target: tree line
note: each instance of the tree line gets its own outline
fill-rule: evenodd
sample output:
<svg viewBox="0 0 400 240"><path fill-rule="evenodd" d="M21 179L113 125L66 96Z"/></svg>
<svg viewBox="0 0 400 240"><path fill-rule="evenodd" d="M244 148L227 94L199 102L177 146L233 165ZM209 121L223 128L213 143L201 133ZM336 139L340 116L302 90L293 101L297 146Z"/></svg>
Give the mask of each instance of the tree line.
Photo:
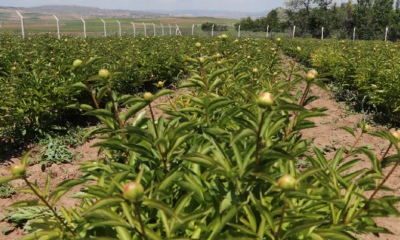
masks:
<svg viewBox="0 0 400 240"><path fill-rule="evenodd" d="M353 2L350 0L346 3L337 3L330 0L287 0L284 2L285 8L278 7L269 12L267 16L259 18L254 20L249 17L241 19L239 23L235 25L236 29L241 25L241 30L258 32L267 30L268 25L270 31L279 32L292 31L294 25L296 28L295 36L299 37L321 37L322 26L324 29L324 37L353 38L354 27L356 30L356 39L380 39L384 36L386 27L388 30L388 39L395 40L400 38L400 0L384 0L357 0Z"/></svg>

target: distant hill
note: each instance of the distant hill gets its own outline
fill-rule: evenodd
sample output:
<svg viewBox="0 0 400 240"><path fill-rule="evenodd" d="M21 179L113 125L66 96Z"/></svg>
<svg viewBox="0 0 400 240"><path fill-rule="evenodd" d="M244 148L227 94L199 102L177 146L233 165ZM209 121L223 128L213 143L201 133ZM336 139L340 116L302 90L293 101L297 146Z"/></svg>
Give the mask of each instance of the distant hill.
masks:
<svg viewBox="0 0 400 240"><path fill-rule="evenodd" d="M7 17L10 20L14 20L19 19L15 12L19 11L23 14L25 18L29 19L32 14L34 13L35 18L42 19L46 19L54 14L63 19L68 20L72 20L82 18L93 18L97 17L108 18L155 18L166 17L170 16L169 14L140 11L121 10L119 9L102 9L95 7L88 7L72 5L45 5L43 6L26 8L20 7L6 7L0 6L0 13L4 13L0 16L1 20Z"/></svg>
<svg viewBox="0 0 400 240"><path fill-rule="evenodd" d="M164 10L145 10L147 11L160 12L158 13L171 14L177 16L192 16L194 17L205 16L221 18L225 18L238 19L247 17L251 17L253 18L265 16L271 11L269 10L264 11L262 12L244 12L226 11L204 10L176 10L172 11Z"/></svg>

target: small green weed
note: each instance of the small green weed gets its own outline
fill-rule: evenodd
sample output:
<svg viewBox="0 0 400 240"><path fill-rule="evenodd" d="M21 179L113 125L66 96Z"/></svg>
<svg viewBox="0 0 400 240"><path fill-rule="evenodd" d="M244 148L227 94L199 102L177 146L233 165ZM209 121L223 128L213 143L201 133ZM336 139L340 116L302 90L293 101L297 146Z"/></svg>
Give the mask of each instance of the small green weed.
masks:
<svg viewBox="0 0 400 240"><path fill-rule="evenodd" d="M0 198L5 198L9 197L13 194L15 193L15 189L14 188L10 183L11 182L6 182L8 183L4 183L0 185Z"/></svg>

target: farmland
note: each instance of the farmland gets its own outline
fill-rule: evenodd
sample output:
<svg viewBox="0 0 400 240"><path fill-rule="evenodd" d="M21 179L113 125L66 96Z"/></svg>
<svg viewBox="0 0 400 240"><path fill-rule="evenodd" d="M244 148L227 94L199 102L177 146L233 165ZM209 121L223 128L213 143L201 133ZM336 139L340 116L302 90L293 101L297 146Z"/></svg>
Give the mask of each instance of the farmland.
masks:
<svg viewBox="0 0 400 240"><path fill-rule="evenodd" d="M400 234L394 224L399 224L398 197L398 158L400 131L389 132L390 124L396 124L395 114L398 95L388 84L395 84L399 52L396 43L304 40L300 39L238 38L234 36L207 37L191 36L137 37L121 36L78 38L63 35L60 40L50 33L20 39L4 34L0 40L0 77L1 155L4 168L0 170L1 194L8 222L0 226L12 226L4 231L11 240L22 236L22 232L29 233L26 239L76 239L93 237L115 239L355 239L375 239L380 234L387 238L396 239L391 233ZM337 102L333 99L344 94L351 97L347 102ZM385 114L385 126L380 125L383 120L370 115ZM357 112L356 104L362 104L364 112ZM332 94L329 89L335 89L342 94ZM371 144L382 144L380 149Z"/></svg>

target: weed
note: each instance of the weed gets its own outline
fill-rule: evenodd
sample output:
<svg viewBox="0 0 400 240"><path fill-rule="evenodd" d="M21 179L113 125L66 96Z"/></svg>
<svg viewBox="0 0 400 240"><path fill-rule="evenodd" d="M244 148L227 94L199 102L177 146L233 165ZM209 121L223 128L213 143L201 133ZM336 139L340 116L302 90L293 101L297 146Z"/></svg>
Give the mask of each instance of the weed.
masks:
<svg viewBox="0 0 400 240"><path fill-rule="evenodd" d="M13 194L15 193L15 189L14 188L11 184L10 182L6 182L8 183L4 183L0 185L0 198L5 198L9 197Z"/></svg>

